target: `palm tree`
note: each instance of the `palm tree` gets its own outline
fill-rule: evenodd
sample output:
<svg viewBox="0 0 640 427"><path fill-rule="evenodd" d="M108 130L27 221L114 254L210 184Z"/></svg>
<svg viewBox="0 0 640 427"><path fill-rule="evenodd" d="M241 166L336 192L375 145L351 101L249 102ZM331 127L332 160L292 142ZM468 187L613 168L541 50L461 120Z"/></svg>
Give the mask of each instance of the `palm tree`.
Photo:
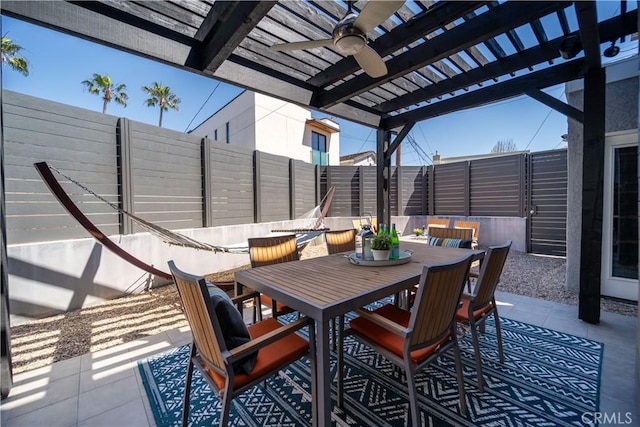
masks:
<svg viewBox="0 0 640 427"><path fill-rule="evenodd" d="M24 58L16 55L23 49L20 45L15 43L10 39L5 36L2 36L1 41L1 60L3 65L7 64L13 69L22 73L23 75L28 76L29 73L28 68L28 61Z"/></svg>
<svg viewBox="0 0 640 427"><path fill-rule="evenodd" d="M163 87L159 82L154 82L153 87L145 86L141 88L150 96L145 101L147 106L152 107L159 106L160 110L159 123L160 128L162 125L163 112L167 111L171 108L177 111L179 109L178 105L181 101L175 94L171 92L169 86Z"/></svg>
<svg viewBox="0 0 640 427"><path fill-rule="evenodd" d="M103 113L106 113L108 103L113 100L117 103L127 107L128 96L126 92L126 85L121 83L117 84L114 84L109 76L105 75L105 76L95 73L94 73L92 79L83 81L82 83L91 94L99 95L102 94L103 102Z"/></svg>

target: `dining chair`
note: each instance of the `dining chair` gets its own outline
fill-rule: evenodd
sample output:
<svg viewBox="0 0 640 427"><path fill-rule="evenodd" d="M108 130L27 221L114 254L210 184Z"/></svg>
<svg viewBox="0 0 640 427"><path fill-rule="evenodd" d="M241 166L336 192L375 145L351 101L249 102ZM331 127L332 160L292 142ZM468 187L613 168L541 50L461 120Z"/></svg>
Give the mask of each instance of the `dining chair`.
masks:
<svg viewBox="0 0 640 427"><path fill-rule="evenodd" d="M462 229L467 228L473 230L472 235L472 248L475 249L478 245L478 240L480 227L480 223L476 221L467 221L455 220L453 227L458 229Z"/></svg>
<svg viewBox="0 0 640 427"><path fill-rule="evenodd" d="M282 368L304 356L311 357L312 375L315 375L315 363L313 358L315 354L315 330L313 321L309 318L302 317L286 325L281 324L273 317L246 327L234 304L240 297L230 298L222 291L211 296L211 284L207 284L204 278L186 273L178 269L173 261L169 261L169 268L177 288L184 312L192 333L192 342L190 348L184 395L182 425L188 425L189 417L191 382L195 366L218 398L222 401L219 426L228 425L229 412L232 399L276 373ZM309 342L295 332L308 325Z"/></svg>
<svg viewBox="0 0 640 427"><path fill-rule="evenodd" d="M429 232L429 236L433 238L452 239L457 239L469 241L469 245L472 242L473 230L468 228L461 228L439 227L431 228Z"/></svg>
<svg viewBox="0 0 640 427"><path fill-rule="evenodd" d="M460 410L466 416L466 405L462 366L456 331L456 313L472 257L470 253L450 263L442 263L423 266L420 282L413 308L409 311L392 304L388 304L371 311L365 308L356 309L358 316L349 322L349 328L340 333L338 350L337 401L339 406L343 408L344 338L350 335L378 352L395 364L405 370L410 403L412 426L421 426L420 420L415 376L418 371L425 367L443 352L453 348L456 368Z"/></svg>
<svg viewBox="0 0 640 427"><path fill-rule="evenodd" d="M328 254L332 254L351 251L355 251L356 245L356 240L357 229L347 229L345 230L338 230L326 231L324 234Z"/></svg>
<svg viewBox="0 0 640 427"><path fill-rule="evenodd" d="M501 245L488 247L485 257L481 265L478 279L472 293L462 295L461 305L456 314L456 321L469 325L471 331L474 350L479 392L484 392L481 357L479 345L478 326L483 333L486 320L493 314L494 319L500 364L504 362L502 339L497 305L495 299L495 292L507 258L512 242L508 241Z"/></svg>
<svg viewBox="0 0 640 427"><path fill-rule="evenodd" d="M426 232L430 235L430 230L433 228L445 228L449 227L450 221L450 219L446 218L429 218L428 217L426 229L427 228Z"/></svg>
<svg viewBox="0 0 640 427"><path fill-rule="evenodd" d="M334 230L325 232L325 240L327 248L327 251L329 255L338 253L351 251L352 253L356 248L356 240L357 229L347 229L345 230ZM331 319L331 325L333 349L335 350L337 345L337 332L335 319Z"/></svg>
<svg viewBox="0 0 640 427"><path fill-rule="evenodd" d="M295 233L285 235L254 238L249 238L248 242L250 262L252 268L268 265L300 260L297 246ZM272 308L272 317L293 312L291 308L274 300L270 297L264 294L260 294L259 302ZM262 311L258 308L258 320L262 320Z"/></svg>

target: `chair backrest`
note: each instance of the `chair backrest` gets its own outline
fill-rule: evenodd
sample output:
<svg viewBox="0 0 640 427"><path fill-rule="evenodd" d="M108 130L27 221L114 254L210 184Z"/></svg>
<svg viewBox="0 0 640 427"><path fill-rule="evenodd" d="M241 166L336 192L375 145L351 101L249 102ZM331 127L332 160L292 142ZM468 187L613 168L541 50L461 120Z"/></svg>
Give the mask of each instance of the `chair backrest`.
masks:
<svg viewBox="0 0 640 427"><path fill-rule="evenodd" d="M222 373L226 372L225 359L222 354L226 349L225 343L217 317L214 312L207 288L206 282L204 278L192 275L179 270L173 261L169 261L168 265L176 285L186 318L192 332L194 343L200 354L210 365Z"/></svg>
<svg viewBox="0 0 640 427"><path fill-rule="evenodd" d="M348 229L346 230L342 230L326 231L324 234L328 253L331 254L350 251L355 251L356 245L356 240L357 229Z"/></svg>
<svg viewBox="0 0 640 427"><path fill-rule="evenodd" d="M468 228L473 230L473 234L472 239L477 242L478 240L480 225L480 223L475 221L460 221L456 220L455 222L454 220L454 228L458 228L462 229L464 228Z"/></svg>
<svg viewBox="0 0 640 427"><path fill-rule="evenodd" d="M473 230L468 228L439 228L431 228L429 231L429 236L438 238L453 239L472 240L472 236Z"/></svg>
<svg viewBox="0 0 640 427"><path fill-rule="evenodd" d="M363 224L367 224L371 226L371 230L374 232L377 232L377 218L362 218L364 219L360 219L352 220L352 223L355 229L358 231L360 230Z"/></svg>
<svg viewBox="0 0 640 427"><path fill-rule="evenodd" d="M427 221L427 234L431 234L430 230L437 228L445 228L449 227L450 220L449 219L437 218L429 218Z"/></svg>
<svg viewBox="0 0 640 427"><path fill-rule="evenodd" d="M256 267L292 261L299 260L299 255L297 247L296 238L295 234L288 234L290 235L274 236L248 239L249 252L251 267Z"/></svg>
<svg viewBox="0 0 640 427"><path fill-rule="evenodd" d="M433 343L448 333L455 324L455 317L469 270L472 258L472 253L451 262L424 266L408 326L410 331L409 338L411 348L419 347Z"/></svg>
<svg viewBox="0 0 640 427"><path fill-rule="evenodd" d="M484 307L492 301L512 243L510 240L501 245L495 246L491 246L487 249L485 257L482 262L477 282L472 297L472 304L475 309Z"/></svg>

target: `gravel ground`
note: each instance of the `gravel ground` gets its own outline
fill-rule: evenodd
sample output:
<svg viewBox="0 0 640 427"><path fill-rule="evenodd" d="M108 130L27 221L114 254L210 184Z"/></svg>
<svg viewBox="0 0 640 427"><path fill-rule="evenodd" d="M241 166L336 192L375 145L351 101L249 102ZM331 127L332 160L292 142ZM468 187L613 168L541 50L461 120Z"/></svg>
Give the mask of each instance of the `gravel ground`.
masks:
<svg viewBox="0 0 640 427"><path fill-rule="evenodd" d="M92 307L42 319L12 327L11 333L13 372L17 374L90 352L101 350L123 343L178 327L186 326L175 287L170 285L155 289L150 292L119 298ZM565 272L565 260L561 258L538 256L511 250L501 278L499 290L567 304L578 305L578 295L564 290ZM637 306L602 298L601 303L602 310L630 316L637 316ZM307 246L302 254L302 258L324 255L326 251L324 245ZM234 270L206 276L211 280L218 281L232 280Z"/></svg>

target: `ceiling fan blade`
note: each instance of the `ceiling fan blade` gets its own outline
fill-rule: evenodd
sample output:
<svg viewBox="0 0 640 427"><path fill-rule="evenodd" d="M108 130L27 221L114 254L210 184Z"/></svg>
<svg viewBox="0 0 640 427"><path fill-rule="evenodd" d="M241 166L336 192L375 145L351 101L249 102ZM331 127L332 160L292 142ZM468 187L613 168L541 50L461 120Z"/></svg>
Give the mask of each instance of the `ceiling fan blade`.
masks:
<svg viewBox="0 0 640 427"><path fill-rule="evenodd" d="M387 74L388 71L385 63L377 52L369 46L364 46L357 54L353 55L356 61L365 72L368 75L373 78L381 77Z"/></svg>
<svg viewBox="0 0 640 427"><path fill-rule="evenodd" d="M327 47L333 45L333 39L324 39L322 40L314 40L310 41L298 42L284 43L270 46L269 49L276 51L286 51L297 50L310 49L320 47Z"/></svg>
<svg viewBox="0 0 640 427"><path fill-rule="evenodd" d="M361 11L353 25L365 32L368 33L381 24L387 19L403 5L404 1L372 0L370 0Z"/></svg>

